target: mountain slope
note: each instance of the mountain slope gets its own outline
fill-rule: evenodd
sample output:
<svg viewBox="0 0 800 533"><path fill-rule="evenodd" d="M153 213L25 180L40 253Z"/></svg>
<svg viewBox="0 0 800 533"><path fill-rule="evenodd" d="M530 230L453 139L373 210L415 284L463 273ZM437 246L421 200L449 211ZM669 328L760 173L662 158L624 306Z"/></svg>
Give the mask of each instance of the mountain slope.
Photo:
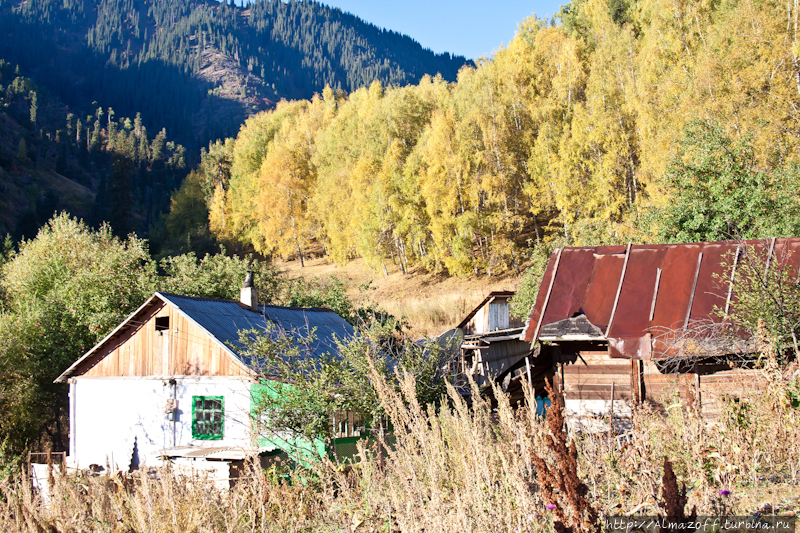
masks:
<svg viewBox="0 0 800 533"><path fill-rule="evenodd" d="M439 74L452 81L466 58L430 52L408 37L367 24L356 17L315 2L262 0L243 8L208 0L0 0L0 57L18 65L67 104L81 106L97 101L128 117L140 112L152 122L146 124L151 130L166 127L170 136L189 147L203 146L211 139L233 135L246 117L259 110L270 108L279 99L309 98L327 86L348 92L377 80L386 85L414 84L425 74Z"/></svg>

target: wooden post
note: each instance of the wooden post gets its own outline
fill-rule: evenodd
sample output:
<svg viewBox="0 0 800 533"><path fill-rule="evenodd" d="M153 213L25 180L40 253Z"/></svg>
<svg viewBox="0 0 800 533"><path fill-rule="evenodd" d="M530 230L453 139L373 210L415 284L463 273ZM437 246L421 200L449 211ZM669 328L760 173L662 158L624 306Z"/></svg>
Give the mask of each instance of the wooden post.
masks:
<svg viewBox="0 0 800 533"><path fill-rule="evenodd" d="M660 280L662 273L662 269L658 268L655 282L652 300L651 304L651 308L649 317L649 321L652 322L654 318L654 314L660 282Z"/></svg>
<svg viewBox="0 0 800 533"><path fill-rule="evenodd" d="M613 381L611 385L610 401L610 405L609 428L609 437L613 436L613 426L614 406L615 388L615 384Z"/></svg>
<svg viewBox="0 0 800 533"><path fill-rule="evenodd" d="M638 366L638 377L637 377L640 394L640 404L646 401L647 390L646 388L644 374L644 361L638 361L637 368Z"/></svg>
<svg viewBox="0 0 800 533"><path fill-rule="evenodd" d="M527 377L529 386L530 401L532 399L535 403L534 390L532 385L531 368L529 360L529 355L526 355L525 357Z"/></svg>
<svg viewBox="0 0 800 533"><path fill-rule="evenodd" d="M701 265L703 257L703 253L701 251L698 255L698 260L691 293L690 297L686 316L683 328L684 332L688 327L695 293Z"/></svg>
<svg viewBox="0 0 800 533"><path fill-rule="evenodd" d="M736 270L741 252L741 244L737 248L732 267L729 285L724 313L726 319L727 319L730 307L731 300L734 286L734 282Z"/></svg>
<svg viewBox="0 0 800 533"><path fill-rule="evenodd" d="M700 379L700 375L697 368L697 366L695 363L695 400L696 408L698 413L702 413L701 408L701 402Z"/></svg>

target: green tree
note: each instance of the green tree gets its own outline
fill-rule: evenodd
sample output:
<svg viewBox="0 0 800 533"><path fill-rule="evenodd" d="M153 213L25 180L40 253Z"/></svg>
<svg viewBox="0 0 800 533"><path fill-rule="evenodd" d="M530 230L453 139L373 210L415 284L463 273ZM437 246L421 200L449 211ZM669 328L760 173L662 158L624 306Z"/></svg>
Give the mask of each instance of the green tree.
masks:
<svg viewBox="0 0 800 533"><path fill-rule="evenodd" d="M740 256L733 271L734 256L727 258L729 270L720 278L726 282L731 279L731 270L734 274L734 296L731 300L728 321L721 323L721 335L731 334L733 343L741 330L729 326L733 324L750 333L761 343L759 347L771 361L783 363L800 356L800 286L797 282L799 270L789 265L797 259L790 256L795 252L784 250L779 254L768 256L770 248L768 240L763 240L758 247L747 243L740 243Z"/></svg>
<svg viewBox="0 0 800 533"><path fill-rule="evenodd" d="M397 390L401 387L397 376L408 373L417 381L416 400L423 405L438 405L446 393L445 377L441 371L447 352L433 342L419 344L405 340L388 344L383 341L393 333L393 323L376 321L360 328L357 335L348 339L338 339L335 353L310 354L309 348L314 342L313 335L300 339L281 331L247 332L241 338L250 357L261 365L259 373L272 378L264 382L264 392L259 398L257 406L259 420L264 421L260 430L267 435L285 435L305 443L306 456L312 458L320 448L311 444L318 440L329 444L333 438L332 415L347 412L356 413L364 417L368 427L378 434L384 429L379 422L385 410L372 383L375 373Z"/></svg>
<svg viewBox="0 0 800 533"><path fill-rule="evenodd" d="M679 151L668 170L664 183L669 188L672 199L668 205L657 212L656 216L660 237L669 242L712 241L733 238L760 238L797 235L800 230L800 208L796 192L800 171L794 164L768 169L758 168L752 147L752 138L748 136L735 141L726 135L717 123L699 120L688 125Z"/></svg>
<svg viewBox="0 0 800 533"><path fill-rule="evenodd" d="M170 209L168 214L163 215L165 234L160 237L161 253L179 251L184 253L189 251L202 252L209 251L216 241L209 231L208 224L208 209L203 190L204 175L197 171L192 171L184 180L179 189L172 194L170 201Z"/></svg>
<svg viewBox="0 0 800 533"><path fill-rule="evenodd" d="M65 449L66 392L63 385L52 384L54 379L148 297L156 287L156 269L144 241L133 237L123 241L114 236L108 225L95 232L80 221L61 214L50 220L34 239L21 242L18 251L2 266L2 289L5 293L5 306L0 316L0 385L3 391L0 413L0 434L18 451L32 445L44 435L56 449Z"/></svg>
<svg viewBox="0 0 800 533"><path fill-rule="evenodd" d="M185 295L239 300L239 291L248 270L253 270L260 304L268 304L274 302L279 292L279 281L277 269L267 262L256 261L250 256L245 257L227 256L223 249L220 254L207 254L200 259L193 253L163 258L159 265L164 274L158 281L159 290Z"/></svg>

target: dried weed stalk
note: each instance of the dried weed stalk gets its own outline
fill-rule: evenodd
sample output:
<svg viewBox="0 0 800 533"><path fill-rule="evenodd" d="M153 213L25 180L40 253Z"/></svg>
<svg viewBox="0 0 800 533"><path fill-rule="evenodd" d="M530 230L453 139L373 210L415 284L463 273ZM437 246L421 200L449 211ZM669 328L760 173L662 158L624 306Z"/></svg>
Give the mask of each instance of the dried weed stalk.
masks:
<svg viewBox="0 0 800 533"><path fill-rule="evenodd" d="M601 531L596 511L587 498L588 489L578 475L578 454L575 439L567 444L568 435L564 429L563 404L560 394L556 394L551 384L547 381L546 390L552 406L547 410L546 423L549 433L544 442L555 458L555 466L550 466L544 458L534 452L533 459L539 479L540 488L543 498L552 506L555 517L554 527L557 532L570 532L595 533Z"/></svg>
<svg viewBox="0 0 800 533"><path fill-rule="evenodd" d="M676 475L673 470L671 462L664 456L662 483L662 494L665 516L671 520L680 523L696 518L696 507L693 506L691 511L688 516L685 513L685 507L688 502L687 492L685 484L679 488Z"/></svg>

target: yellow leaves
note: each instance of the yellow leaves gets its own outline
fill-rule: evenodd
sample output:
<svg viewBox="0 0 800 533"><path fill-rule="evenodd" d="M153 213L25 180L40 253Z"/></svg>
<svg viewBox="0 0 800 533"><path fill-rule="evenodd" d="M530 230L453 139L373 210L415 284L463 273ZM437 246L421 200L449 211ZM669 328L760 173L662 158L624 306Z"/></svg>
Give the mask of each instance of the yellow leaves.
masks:
<svg viewBox="0 0 800 533"><path fill-rule="evenodd" d="M215 234L254 243L259 250L286 253L312 239L322 241L332 259L340 263L360 254L375 266L385 259L458 273L509 267L515 263L535 227L566 234L575 244L651 239L654 233L638 224L641 210L670 203L670 193L660 182L689 120L712 118L725 126L732 137L756 133L754 144L760 165L800 155L800 47L797 4L755 0L721 3L710 0L638 0L615 22L607 0L587 0L570 6L570 22L558 27L532 17L522 22L514 40L474 68L463 68L455 85L427 75L414 87L385 87L376 82L347 96L328 87L310 102L282 102L275 110L249 119L234 143L216 146L214 164L222 170L230 154L230 179L210 196L210 223Z"/></svg>
<svg viewBox="0 0 800 533"><path fill-rule="evenodd" d="M304 133L301 128L298 135L288 142L274 142L262 164L258 179L258 195L254 206L258 230L258 236L252 240L257 251L264 253L276 251L284 256L295 252L300 253L311 237L313 226L309 211L310 194L315 178L315 173L310 161L310 153L304 139Z"/></svg>

